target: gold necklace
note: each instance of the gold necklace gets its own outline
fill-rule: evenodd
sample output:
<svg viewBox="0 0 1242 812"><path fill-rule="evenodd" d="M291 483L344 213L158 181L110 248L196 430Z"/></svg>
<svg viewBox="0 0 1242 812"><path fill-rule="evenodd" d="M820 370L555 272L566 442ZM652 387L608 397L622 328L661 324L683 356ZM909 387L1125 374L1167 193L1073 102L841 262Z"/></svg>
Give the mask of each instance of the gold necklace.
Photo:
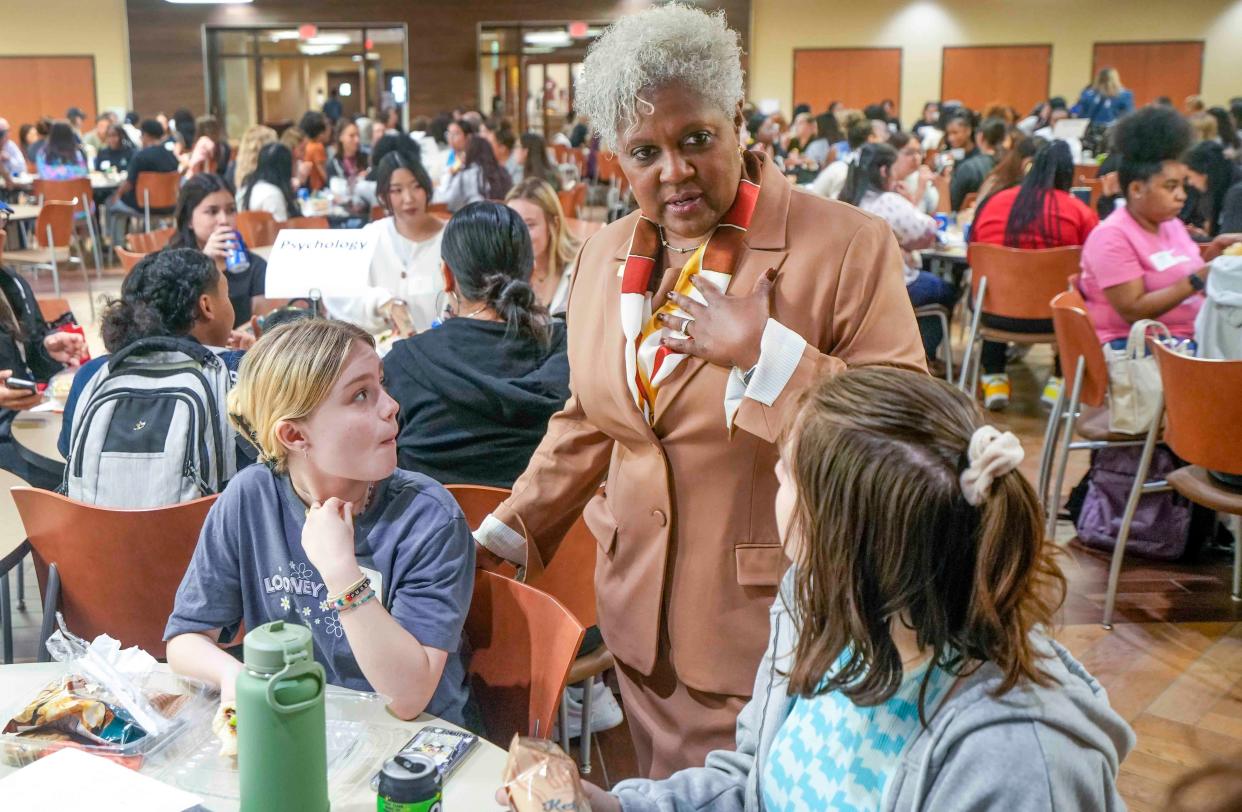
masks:
<svg viewBox="0 0 1242 812"><path fill-rule="evenodd" d="M662 245L670 251L680 254L686 254L694 252L704 245L707 241L706 239L697 245L687 248L681 248L670 245L666 240L664 230L661 225L657 225L658 232Z"/></svg>

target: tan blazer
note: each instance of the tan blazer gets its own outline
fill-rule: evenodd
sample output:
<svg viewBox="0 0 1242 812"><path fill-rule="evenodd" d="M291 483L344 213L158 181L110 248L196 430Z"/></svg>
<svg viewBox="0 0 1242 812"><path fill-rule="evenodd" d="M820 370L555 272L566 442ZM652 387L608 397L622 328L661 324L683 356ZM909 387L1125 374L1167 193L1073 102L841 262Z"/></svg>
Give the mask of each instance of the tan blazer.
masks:
<svg viewBox="0 0 1242 812"><path fill-rule="evenodd" d="M904 282L901 252L886 222L851 206L798 191L767 162L756 210L730 284L732 292L748 292L766 269L777 269L771 316L806 339L808 345L791 380L771 408L747 397L736 415L732 438L726 426L723 401L729 370L689 357L659 391L654 426L649 426L633 401L625 380L618 269L624 261L637 214L620 219L590 238L580 251L567 315L571 399L550 421L547 434L496 517L512 528L525 527L542 560L547 560L586 502L585 520L599 542L596 575L598 619L606 644L620 662L649 674L662 644L680 679L691 689L747 697L767 641L767 611L787 562L780 545L774 511L778 435L796 408L798 394L819 375L856 365L884 363L923 371L924 353ZM659 297L674 286L679 268L665 271Z"/></svg>

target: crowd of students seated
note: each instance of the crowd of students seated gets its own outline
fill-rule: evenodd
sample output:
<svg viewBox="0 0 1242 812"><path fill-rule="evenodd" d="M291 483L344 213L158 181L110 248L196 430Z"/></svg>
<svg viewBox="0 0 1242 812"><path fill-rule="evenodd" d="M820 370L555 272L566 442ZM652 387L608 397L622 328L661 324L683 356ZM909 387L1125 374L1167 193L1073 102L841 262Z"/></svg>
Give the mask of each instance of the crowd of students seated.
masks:
<svg viewBox="0 0 1242 812"><path fill-rule="evenodd" d="M310 629L329 682L385 694L402 719L424 712L480 730L468 685L463 631L477 558L470 528L444 484L514 485L571 393L565 314L580 249L555 191L562 178L544 138L467 110L415 123L407 135L391 109L374 120L345 118L332 103L279 133L263 125L246 130L234 151L211 116L101 122L84 136L68 121L42 122L18 137L19 157L47 177L84 177L90 147L97 167L128 172L108 209L136 216L135 183L142 172L182 171L171 242L135 264L101 318L105 354L77 368L66 405L59 449L71 461L92 383L109 373L109 358L148 338L181 338L207 347L232 373L225 397L238 469L211 509L165 630L172 669L216 685L229 703L239 662L219 647L242 629L293 616ZM779 442L777 528L790 567L777 590L769 645L737 721L736 746L661 781L622 781L610 795L589 787L593 809L809 808L982 808L1020 797L1035 809L1118 807L1116 773L1135 738L1090 673L1048 635L1065 588L1015 436L989 428L971 398L919 372L864 365L811 384ZM1080 288L1102 344L1117 344L1139 318L1161 318L1175 337L1192 339L1210 260L1242 236L1242 182L1235 143L1195 139L1191 120L1166 105L1134 107L1115 72L1104 71L1073 107L1051 98L1024 117L1002 106L977 113L950 101L930 102L907 133L889 100L860 111L747 114L742 143L778 165L806 193L835 198L885 221L895 237L911 306L953 306L961 293L918 254L936 245L938 210L961 211L972 194L970 242L1026 249L1083 246ZM265 297L266 263L254 254L244 270L228 266L239 211L268 211L277 222L299 215L298 189L327 189L339 181L358 200L386 215L364 226L376 241L366 290L360 296L325 300L326 315ZM0 375L45 380L85 352L81 336L47 331L27 282L6 270L0 278ZM1073 194L1076 145L1056 138L1055 123L1071 113L1102 127L1116 187L1104 219ZM0 464L47 488L60 482L16 454L8 423L36 399L0 386ZM1005 344L985 342L982 352L984 406L1002 409L1009 398ZM586 123L571 117L554 141L593 151L599 144ZM989 326L1017 332L1050 332L1049 323L990 319ZM928 359L947 338L927 319L920 326ZM380 357L375 335L392 330L400 337ZM1059 395L1059 364L1043 396ZM327 599L357 595L347 609ZM261 337L246 329L265 316Z"/></svg>

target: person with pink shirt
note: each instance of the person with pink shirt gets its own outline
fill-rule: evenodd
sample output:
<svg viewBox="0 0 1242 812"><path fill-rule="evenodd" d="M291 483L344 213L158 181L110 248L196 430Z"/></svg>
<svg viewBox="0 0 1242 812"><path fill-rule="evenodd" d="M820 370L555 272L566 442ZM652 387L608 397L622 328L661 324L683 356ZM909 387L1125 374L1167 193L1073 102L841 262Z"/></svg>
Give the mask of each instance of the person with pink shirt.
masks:
<svg viewBox="0 0 1242 812"><path fill-rule="evenodd" d="M1118 208L1089 235L1083 247L1079 285L1100 342L1123 349L1132 324L1141 319L1159 319L1176 339L1193 339L1195 318L1204 301L1203 288L1211 267L1207 264L1231 244L1242 240L1242 234L1223 234L1201 248L1178 217L1186 198L1185 185L1187 170L1181 158L1191 144L1191 127L1174 109L1151 105L1120 120L1112 136L1114 148L1123 156L1119 176L1126 205Z"/></svg>

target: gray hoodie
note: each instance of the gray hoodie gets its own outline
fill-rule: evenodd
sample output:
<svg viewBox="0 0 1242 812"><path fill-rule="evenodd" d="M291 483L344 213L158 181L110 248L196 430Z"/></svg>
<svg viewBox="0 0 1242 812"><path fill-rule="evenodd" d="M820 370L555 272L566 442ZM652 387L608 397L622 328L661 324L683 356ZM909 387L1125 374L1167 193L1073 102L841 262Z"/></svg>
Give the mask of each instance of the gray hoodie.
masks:
<svg viewBox="0 0 1242 812"><path fill-rule="evenodd" d="M1004 810L1008 812L1083 810L1102 812L1126 809L1114 783L1121 762L1135 743L1134 731L1110 707L1104 689L1061 645L1038 633L1037 646L1046 656L1040 666L1053 680L1047 687L1025 683L998 698L991 694L1003 679L998 667L989 663L961 681L907 748L886 789L883 808L887 812L914 810ZM704 767L685 769L662 781L637 779L620 782L613 790L626 812L687 812L701 810L758 812L763 809L759 780L772 741L790 706L785 675L791 667L796 630L784 596L791 593L792 578L788 573L771 610L769 645L756 675L753 697L737 718L736 750L710 752Z"/></svg>

